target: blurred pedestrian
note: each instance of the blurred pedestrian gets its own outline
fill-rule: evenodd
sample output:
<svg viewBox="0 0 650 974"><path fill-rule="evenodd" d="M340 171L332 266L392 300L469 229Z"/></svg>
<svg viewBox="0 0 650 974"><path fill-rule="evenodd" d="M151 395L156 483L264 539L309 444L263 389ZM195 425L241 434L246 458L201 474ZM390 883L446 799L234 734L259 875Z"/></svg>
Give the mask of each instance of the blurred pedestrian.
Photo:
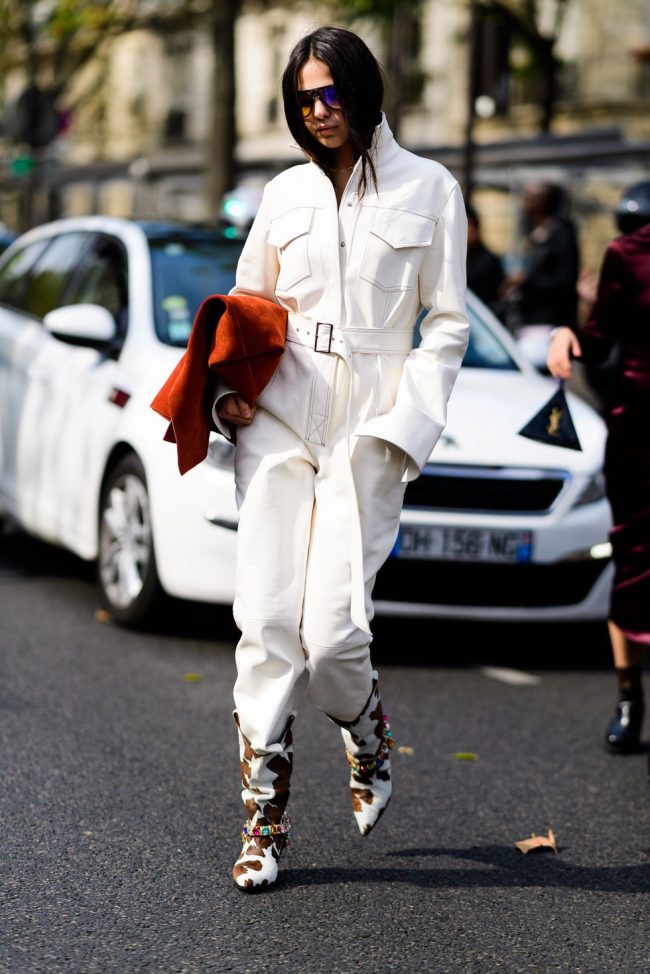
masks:
<svg viewBox="0 0 650 974"><path fill-rule="evenodd" d="M473 206L467 204L466 209L468 223L467 272L467 285L498 317L502 313L500 292L504 279L504 270L502 259L487 247L482 238L478 213Z"/></svg>
<svg viewBox="0 0 650 974"><path fill-rule="evenodd" d="M548 354L548 367L553 375L565 380L571 376L573 357L595 366L605 361L618 344L620 367L608 411L608 432L604 469L613 522L610 538L615 571L609 609L609 629L618 690L617 708L605 734L606 747L613 752L631 752L639 749L644 710L642 668L650 638L650 181L629 188L617 207L617 223L621 234L608 245L601 267L595 303L587 321L576 329L561 327L555 334Z"/></svg>
<svg viewBox="0 0 650 974"><path fill-rule="evenodd" d="M524 235L524 249L521 269L507 276L503 283L502 294L514 307L512 318L514 332L533 325L546 325L549 329L560 326L575 327L577 322L579 259L579 249L575 224L564 212L565 195L561 187L542 181L534 181L524 187L521 200Z"/></svg>
<svg viewBox="0 0 650 974"><path fill-rule="evenodd" d="M288 831L287 809L293 749L294 690L306 670L308 699L341 728L349 765L352 806L361 834L370 833L390 799L390 732L370 654L373 583L397 536L406 481L417 477L446 424L446 406L467 345L466 288L466 217L461 189L446 168L405 151L395 142L382 111L383 77L374 56L358 36L341 28L321 27L302 39L292 51L281 81L285 113L292 136L310 161L282 172L268 184L238 265L234 294L253 295L279 303L289 311L286 351L277 373L252 410L232 390L220 389L214 411L222 428L236 427L235 478L240 512L234 614L241 636L236 653L235 715L239 733L243 794L248 817L233 877L239 888L250 892L274 884ZM414 323L423 307L429 310L420 327L422 343L412 349ZM318 775L327 774L327 759L320 756Z"/></svg>

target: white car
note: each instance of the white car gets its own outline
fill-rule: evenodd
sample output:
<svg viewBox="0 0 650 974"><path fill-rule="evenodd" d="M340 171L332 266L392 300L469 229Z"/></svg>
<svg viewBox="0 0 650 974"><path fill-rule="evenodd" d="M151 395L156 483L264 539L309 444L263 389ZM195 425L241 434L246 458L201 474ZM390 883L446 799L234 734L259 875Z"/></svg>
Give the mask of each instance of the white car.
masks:
<svg viewBox="0 0 650 974"><path fill-rule="evenodd" d="M469 293L470 343L448 406L448 423L422 475L407 487L399 537L391 557L378 576L374 592L377 612L386 614L517 621L601 621L606 618L613 570L608 536L612 520L602 472L606 427L600 415L582 399L567 391L567 398L582 450L576 451L523 438L518 432L538 412L557 388L556 380L542 375L485 305Z"/></svg>
<svg viewBox="0 0 650 974"><path fill-rule="evenodd" d="M0 259L0 513L33 534L95 562L104 604L119 622L135 626L145 620L162 593L193 600L228 604L232 601L237 518L230 444L214 433L206 461L180 477L175 446L163 440L167 424L149 405L182 354L198 305L206 295L230 290L242 242L216 230L164 223L143 223L103 217L80 217L43 225L19 237ZM398 543L376 581L375 596L378 613L512 620L605 620L612 572L607 541L611 518L601 472L606 427L598 414L582 400L568 396L583 453L540 444L516 434L550 395L555 383L539 374L485 306L470 294L471 340L449 407L449 423L422 476L408 487Z"/></svg>

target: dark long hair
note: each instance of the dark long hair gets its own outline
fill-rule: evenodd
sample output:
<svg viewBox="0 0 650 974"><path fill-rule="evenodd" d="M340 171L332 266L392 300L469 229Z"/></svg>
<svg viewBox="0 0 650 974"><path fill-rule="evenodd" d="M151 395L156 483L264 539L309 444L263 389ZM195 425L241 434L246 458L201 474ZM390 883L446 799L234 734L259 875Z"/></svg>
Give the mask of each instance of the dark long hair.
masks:
<svg viewBox="0 0 650 974"><path fill-rule="evenodd" d="M350 140L356 157L361 157L360 196L366 192L370 176L377 189L377 178L370 151L375 128L380 123L384 86L381 68L364 41L355 34L343 28L327 26L316 29L298 42L292 51L282 77L282 90L285 115L290 131L297 143L314 162L328 175L332 172L334 161L333 150L321 145L307 130L297 98L299 72L307 61L312 57L326 64L330 71L341 103L341 110L348 128Z"/></svg>

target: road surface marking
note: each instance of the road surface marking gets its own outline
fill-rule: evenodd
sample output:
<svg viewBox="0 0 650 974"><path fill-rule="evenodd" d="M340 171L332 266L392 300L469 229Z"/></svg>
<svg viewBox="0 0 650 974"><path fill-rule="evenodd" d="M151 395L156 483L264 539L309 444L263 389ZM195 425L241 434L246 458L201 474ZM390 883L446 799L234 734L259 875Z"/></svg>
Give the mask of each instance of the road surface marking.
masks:
<svg viewBox="0 0 650 974"><path fill-rule="evenodd" d="M481 674L488 678L496 680L514 686L531 686L536 685L541 682L541 678L532 674L514 669L501 667L480 667Z"/></svg>

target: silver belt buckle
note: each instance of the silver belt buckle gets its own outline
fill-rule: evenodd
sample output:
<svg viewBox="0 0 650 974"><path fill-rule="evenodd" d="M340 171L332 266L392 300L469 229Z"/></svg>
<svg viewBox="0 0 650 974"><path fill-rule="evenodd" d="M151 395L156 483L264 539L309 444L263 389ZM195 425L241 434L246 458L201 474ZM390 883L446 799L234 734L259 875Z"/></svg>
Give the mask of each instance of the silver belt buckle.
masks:
<svg viewBox="0 0 650 974"><path fill-rule="evenodd" d="M333 325L329 323L317 322L316 326L314 342L314 351L327 354L331 351L333 329ZM321 329L325 330L321 333Z"/></svg>

